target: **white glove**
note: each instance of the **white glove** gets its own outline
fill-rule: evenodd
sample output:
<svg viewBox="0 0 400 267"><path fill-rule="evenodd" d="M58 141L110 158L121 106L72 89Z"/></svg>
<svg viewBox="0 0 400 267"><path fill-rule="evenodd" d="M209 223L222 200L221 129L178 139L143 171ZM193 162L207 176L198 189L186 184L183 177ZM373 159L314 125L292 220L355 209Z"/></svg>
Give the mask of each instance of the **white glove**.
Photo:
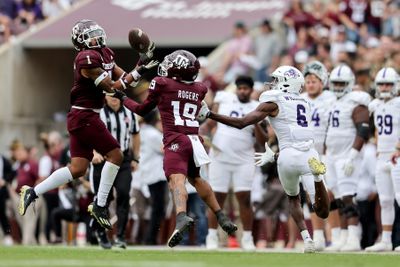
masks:
<svg viewBox="0 0 400 267"><path fill-rule="evenodd" d="M210 109L208 107L207 103L203 100L201 103L201 107L199 112L196 118L198 119L196 120L203 121L208 117L210 113Z"/></svg>
<svg viewBox="0 0 400 267"><path fill-rule="evenodd" d="M344 174L347 176L351 176L354 170L354 161L356 157L357 157L360 152L353 148L352 148L349 154L349 157L348 157L343 165Z"/></svg>
<svg viewBox="0 0 400 267"><path fill-rule="evenodd" d="M254 158L256 162L255 165L258 166L262 166L266 164L267 163L276 161L275 160L275 154L269 147L267 142L265 142L265 149L266 151L264 153L256 152Z"/></svg>
<svg viewBox="0 0 400 267"><path fill-rule="evenodd" d="M390 160L388 161L386 161L382 167L382 170L390 173L393 166L394 166Z"/></svg>

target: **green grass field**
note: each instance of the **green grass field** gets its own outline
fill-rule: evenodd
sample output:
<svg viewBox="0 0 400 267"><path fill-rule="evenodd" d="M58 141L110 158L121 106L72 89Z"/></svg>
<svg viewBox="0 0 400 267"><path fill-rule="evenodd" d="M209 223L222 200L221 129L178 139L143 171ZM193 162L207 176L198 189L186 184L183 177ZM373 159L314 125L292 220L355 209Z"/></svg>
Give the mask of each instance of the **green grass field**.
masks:
<svg viewBox="0 0 400 267"><path fill-rule="evenodd" d="M223 267L227 266L232 267L240 266L251 267L256 267L260 266L267 267L284 267L288 266L307 267L341 267L348 266L357 267L380 266L378 267L400 266L400 254L318 254L280 253L262 253L258 252L254 253L236 252L210 252L198 250L188 251L181 251L167 249L151 250L136 249L120 250L113 250L105 251L98 248L54 247L15 247L0 247L0 267L30 266L34 267L71 266L94 266L101 267L105 266L110 267L118 266L171 267L209 267L214 266Z"/></svg>

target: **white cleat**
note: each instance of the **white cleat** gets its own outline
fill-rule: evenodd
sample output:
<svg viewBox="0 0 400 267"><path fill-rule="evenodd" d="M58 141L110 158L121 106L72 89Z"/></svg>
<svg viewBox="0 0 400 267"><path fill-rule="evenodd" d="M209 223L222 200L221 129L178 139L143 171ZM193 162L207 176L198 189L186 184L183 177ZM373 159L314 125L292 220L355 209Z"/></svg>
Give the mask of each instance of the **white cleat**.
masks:
<svg viewBox="0 0 400 267"><path fill-rule="evenodd" d="M392 251L392 244L390 243L380 242L375 244L372 246L368 246L370 247L365 248L365 251L370 252L377 252L388 251Z"/></svg>
<svg viewBox="0 0 400 267"><path fill-rule="evenodd" d="M350 239L352 240L348 240L345 244L340 250L342 252L350 252L361 251L360 240L356 239Z"/></svg>
<svg viewBox="0 0 400 267"><path fill-rule="evenodd" d="M324 238L316 238L314 239L315 249L317 251L324 251L326 247L325 240Z"/></svg>
<svg viewBox="0 0 400 267"><path fill-rule="evenodd" d="M315 245L313 240L308 240L304 241L304 248L303 253L315 253L316 250Z"/></svg>
<svg viewBox="0 0 400 267"><path fill-rule="evenodd" d="M206 238L206 249L210 250L214 250L218 249L218 242L219 244L218 236L216 235L212 235L208 234Z"/></svg>
<svg viewBox="0 0 400 267"><path fill-rule="evenodd" d="M250 236L244 237L242 237L241 242L241 248L246 251L252 251L256 250L255 244L254 243L253 238L250 234Z"/></svg>
<svg viewBox="0 0 400 267"><path fill-rule="evenodd" d="M330 246L326 247L324 251L332 252L336 252L340 251L343 246L344 245L340 242L336 242L338 243L332 243Z"/></svg>
<svg viewBox="0 0 400 267"><path fill-rule="evenodd" d="M12 246L14 243L12 237L10 235L6 235L3 240L4 247L5 246Z"/></svg>
<svg viewBox="0 0 400 267"><path fill-rule="evenodd" d="M394 251L399 252L400 252L400 246L397 246L394 250Z"/></svg>

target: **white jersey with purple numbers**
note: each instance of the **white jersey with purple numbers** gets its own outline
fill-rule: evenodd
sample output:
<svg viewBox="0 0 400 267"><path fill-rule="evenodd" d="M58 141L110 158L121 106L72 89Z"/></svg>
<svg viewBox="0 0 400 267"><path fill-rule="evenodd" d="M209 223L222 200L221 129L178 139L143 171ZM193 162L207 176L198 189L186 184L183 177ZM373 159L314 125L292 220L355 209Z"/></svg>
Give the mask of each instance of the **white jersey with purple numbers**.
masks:
<svg viewBox="0 0 400 267"><path fill-rule="evenodd" d="M368 107L370 112L374 117L374 123L377 130L378 135L377 140L377 153L391 153L395 151L395 148L400 136L399 137L400 117L400 97L397 97L385 102L379 99L376 99L371 102Z"/></svg>
<svg viewBox="0 0 400 267"><path fill-rule="evenodd" d="M259 100L261 102L271 102L277 104L279 109L278 115L274 117L267 117L277 136L280 150L290 147L301 149L308 147L308 150L314 139L313 130L310 126L311 120L311 105L305 98L300 95L291 93L286 93L279 90L270 90L261 94Z"/></svg>
<svg viewBox="0 0 400 267"><path fill-rule="evenodd" d="M329 156L341 158L346 157L352 148L356 135L356 126L353 121L352 117L354 108L361 105L368 107L371 100L370 94L360 91L353 91L336 100L331 107L329 114L329 121L326 142L326 154Z"/></svg>
<svg viewBox="0 0 400 267"><path fill-rule="evenodd" d="M336 100L336 96L330 91L324 90L319 96L313 99L309 97L307 93L303 93L302 95L305 99L309 101L311 105L311 121L309 126L313 129L314 135L314 143L315 147L319 154L324 154L324 146L328 125L330 107Z"/></svg>
<svg viewBox="0 0 400 267"><path fill-rule="evenodd" d="M244 164L247 162L253 162L255 137L254 136L254 125L250 125L241 130L231 127L221 123L218 123L217 128L212 141L213 147L211 154L214 160L235 164ZM237 95L233 93L221 91L216 94L216 96L213 102L219 105L218 114L234 117L243 117L250 112L256 109L259 103L253 100L247 103L241 103L238 99Z"/></svg>

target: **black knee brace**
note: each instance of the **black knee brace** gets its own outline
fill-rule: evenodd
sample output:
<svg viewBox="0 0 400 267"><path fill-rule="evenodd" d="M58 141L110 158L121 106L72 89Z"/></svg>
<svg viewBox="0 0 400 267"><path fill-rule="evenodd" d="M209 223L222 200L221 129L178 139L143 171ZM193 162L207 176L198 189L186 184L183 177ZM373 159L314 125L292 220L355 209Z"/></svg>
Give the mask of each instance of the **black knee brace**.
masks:
<svg viewBox="0 0 400 267"><path fill-rule="evenodd" d="M358 206L354 203L351 202L351 203L346 204L345 202L342 210L342 214L348 219L354 217L358 217L359 215Z"/></svg>
<svg viewBox="0 0 400 267"><path fill-rule="evenodd" d="M330 202L330 211L333 211L339 209L339 213L340 211L343 207L344 204L342 200L340 199L334 199L334 200Z"/></svg>

